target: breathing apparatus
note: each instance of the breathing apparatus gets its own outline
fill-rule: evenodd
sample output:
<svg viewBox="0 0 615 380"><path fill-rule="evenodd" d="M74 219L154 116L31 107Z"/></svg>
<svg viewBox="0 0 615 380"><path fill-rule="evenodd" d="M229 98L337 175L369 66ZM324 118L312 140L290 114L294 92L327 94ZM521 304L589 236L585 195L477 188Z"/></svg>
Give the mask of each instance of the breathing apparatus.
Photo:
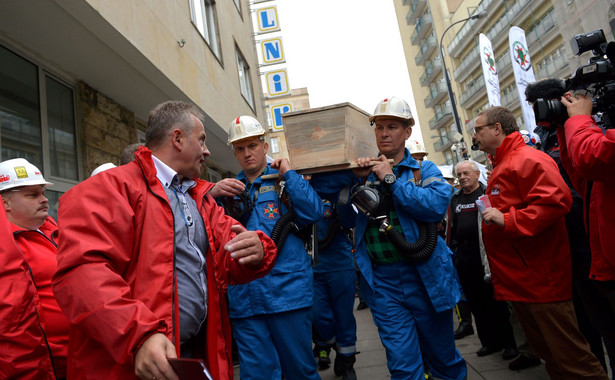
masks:
<svg viewBox="0 0 615 380"><path fill-rule="evenodd" d="M369 221L378 225L379 231L384 234L399 251L409 260L413 262L421 262L427 260L433 253L437 244L437 224L417 221L419 232L419 239L415 242L408 242L405 238L404 234L395 227L390 224L389 215L393 205L392 198L389 192L382 185L379 181L368 181L364 184L345 188L340 194L339 204L345 204L352 203L359 211L366 215Z"/></svg>
<svg viewBox="0 0 615 380"><path fill-rule="evenodd" d="M301 239L304 241L308 254L311 258L312 264L316 265L318 258L318 235L316 222L310 226L301 226L297 223L296 214L285 190L285 181L279 181L279 191L276 186L278 194L278 205L285 204L289 211L283 214L280 211L280 216L273 228L270 236L279 251L284 245L287 238L291 233L298 233ZM240 222L245 226L257 202L259 191L255 191L252 200L247 190L234 197L222 197L222 204L228 215Z"/></svg>

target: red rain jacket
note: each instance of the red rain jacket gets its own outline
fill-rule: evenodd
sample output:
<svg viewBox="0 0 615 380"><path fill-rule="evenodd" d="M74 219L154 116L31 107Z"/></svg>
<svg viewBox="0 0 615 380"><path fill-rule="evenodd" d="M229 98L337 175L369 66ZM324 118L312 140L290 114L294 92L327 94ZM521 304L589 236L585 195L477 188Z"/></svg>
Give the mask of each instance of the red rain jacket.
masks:
<svg viewBox="0 0 615 380"><path fill-rule="evenodd" d="M592 257L590 273L590 278L602 281L615 281L615 203L613 199L615 192L615 129L610 129L604 133L590 116L578 115L568 119L563 128L559 128L558 137L560 144L562 162L571 179L576 190L580 193L584 200L585 222L589 235ZM588 181L592 181L591 188L588 192Z"/></svg>
<svg viewBox="0 0 615 380"><path fill-rule="evenodd" d="M0 263L0 378L5 379L43 380L50 379L55 379L49 348L42 329L41 316L41 306L28 263L14 241L11 230L11 225L6 216L1 197L0 199Z"/></svg>
<svg viewBox="0 0 615 380"><path fill-rule="evenodd" d="M61 197L59 210L60 242L58 253L58 270L53 282L53 288L61 307L71 322L68 370L68 378L89 379L134 379L134 356L144 341L154 333L163 333L174 343L179 357L179 306L174 261L174 238L173 215L164 190L157 177L150 150L141 147L136 153L134 162L100 173L76 186ZM209 246L206 256L208 301L208 312L205 330L206 338L194 349L204 351L203 357L214 379L232 379L231 340L226 298L227 284L244 283L267 274L275 261L276 249L272 240L258 230L265 252L264 261L258 266L238 264L224 248L225 243L235 236L229 227L239 223L227 216L207 192L214 186L209 182L197 180L197 184L190 192L202 215L207 233Z"/></svg>
<svg viewBox="0 0 615 380"><path fill-rule="evenodd" d="M11 224L14 237L30 268L41 306L40 315L44 331L51 351L56 377L65 378L69 336L69 324L68 320L60 308L53 294L51 281L57 266L57 243L58 227L53 218L48 217L38 231L24 229L16 225Z"/></svg>
<svg viewBox="0 0 615 380"><path fill-rule="evenodd" d="M482 226L483 240L491 268L495 297L499 300L540 303L568 300L572 297L571 278L571 258L564 217L568 213L572 203L571 192L561 176L555 161L546 154L533 148L526 146L520 133L515 132L506 137L496 152L493 171L489 178L486 192L492 206L504 214L505 222L504 229L494 224L487 225L483 222Z"/></svg>

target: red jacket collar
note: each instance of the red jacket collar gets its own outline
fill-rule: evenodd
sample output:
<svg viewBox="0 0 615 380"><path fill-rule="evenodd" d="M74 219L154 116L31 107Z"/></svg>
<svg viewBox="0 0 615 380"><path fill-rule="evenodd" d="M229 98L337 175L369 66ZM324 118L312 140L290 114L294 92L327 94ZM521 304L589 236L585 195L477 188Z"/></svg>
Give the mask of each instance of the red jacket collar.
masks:
<svg viewBox="0 0 615 380"><path fill-rule="evenodd" d="M518 132L513 132L504 139L500 147L497 148L493 163L494 167L500 162L501 162L504 157L511 152L521 147L525 146L525 143L520 133Z"/></svg>
<svg viewBox="0 0 615 380"><path fill-rule="evenodd" d="M152 158L152 154L151 150L144 146L140 146L135 153L135 160L141 168L146 179L149 184L150 188L155 189L161 185L156 176L157 172ZM190 192L195 194L197 199L201 199L210 190L214 187L214 184L200 179L194 179L197 184ZM164 195L164 190L160 189L162 192L159 194Z"/></svg>

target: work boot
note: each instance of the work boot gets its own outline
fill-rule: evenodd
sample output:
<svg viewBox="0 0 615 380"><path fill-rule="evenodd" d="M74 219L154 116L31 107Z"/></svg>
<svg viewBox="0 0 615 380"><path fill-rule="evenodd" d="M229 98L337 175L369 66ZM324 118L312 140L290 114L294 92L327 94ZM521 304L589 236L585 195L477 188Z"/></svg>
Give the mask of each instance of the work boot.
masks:
<svg viewBox="0 0 615 380"><path fill-rule="evenodd" d="M314 355L317 359L318 366L318 370L324 370L330 367L331 361L329 355L330 351L330 347L316 346L313 348Z"/></svg>
<svg viewBox="0 0 615 380"><path fill-rule="evenodd" d="M337 353L335 358L334 365L334 372L336 376L342 376L342 380L355 380L357 379L355 371L353 367L356 360L355 353L349 356L345 356L341 354Z"/></svg>
<svg viewBox="0 0 615 380"><path fill-rule="evenodd" d="M465 323L463 321L455 331L454 334L454 339L456 340L464 338L466 336L474 334L474 330L472 324L470 323Z"/></svg>

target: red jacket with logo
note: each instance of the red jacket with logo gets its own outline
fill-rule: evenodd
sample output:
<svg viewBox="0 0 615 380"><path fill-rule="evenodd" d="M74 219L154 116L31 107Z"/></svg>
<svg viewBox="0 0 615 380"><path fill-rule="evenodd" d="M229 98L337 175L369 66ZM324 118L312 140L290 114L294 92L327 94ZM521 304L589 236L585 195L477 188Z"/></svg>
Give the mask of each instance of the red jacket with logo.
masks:
<svg viewBox="0 0 615 380"><path fill-rule="evenodd" d="M68 349L69 331L69 322L57 303L52 290L52 279L57 267L57 243L58 227L53 218L48 217L38 231L24 229L11 223L14 237L30 268L41 305L40 314L43 327L51 352L54 366L57 377L62 378L66 377L66 365Z"/></svg>
<svg viewBox="0 0 615 380"><path fill-rule="evenodd" d="M177 282L175 272L173 214L164 190L156 176L156 170L148 148L139 148L134 162L100 173L76 186L61 197L59 212L60 240L57 272L53 282L53 288L61 307L71 322L68 373L69 378L88 379L135 379L134 356L145 340L155 333L164 333L174 343L179 357L179 311ZM207 193L214 185L197 179L197 184L190 192L203 218L209 244L206 254L208 305L205 338L194 351L204 351L203 357L214 379L232 379L230 324L225 296L228 284L243 283L265 275L272 268L277 250L272 240L258 230L265 252L264 261L258 266L238 264L224 248L225 243L235 236L229 227L239 223L227 216Z"/></svg>
<svg viewBox="0 0 615 380"><path fill-rule="evenodd" d="M572 181L576 190L583 196L584 204L585 222L589 235L592 257L590 273L590 278L602 281L615 281L615 203L612 198L615 193L615 129L610 129L604 133L590 116L578 115L568 119L563 128L558 129L558 138L560 142L562 162Z"/></svg>
<svg viewBox="0 0 615 380"><path fill-rule="evenodd" d="M546 154L533 148L526 146L520 133L514 132L506 137L496 152L493 171L489 178L486 192L492 206L504 214L505 224L503 228L493 224L482 224L483 240L491 268L495 297L499 300L540 303L568 300L572 297L571 278L571 258L564 217L568 212L572 203L572 197L569 189L561 176L554 160Z"/></svg>
<svg viewBox="0 0 615 380"><path fill-rule="evenodd" d="M49 348L42 329L40 301L33 281L30 267L14 241L11 230L11 225L6 216L1 197L0 199L0 263L0 379L15 379L36 380L55 379Z"/></svg>

